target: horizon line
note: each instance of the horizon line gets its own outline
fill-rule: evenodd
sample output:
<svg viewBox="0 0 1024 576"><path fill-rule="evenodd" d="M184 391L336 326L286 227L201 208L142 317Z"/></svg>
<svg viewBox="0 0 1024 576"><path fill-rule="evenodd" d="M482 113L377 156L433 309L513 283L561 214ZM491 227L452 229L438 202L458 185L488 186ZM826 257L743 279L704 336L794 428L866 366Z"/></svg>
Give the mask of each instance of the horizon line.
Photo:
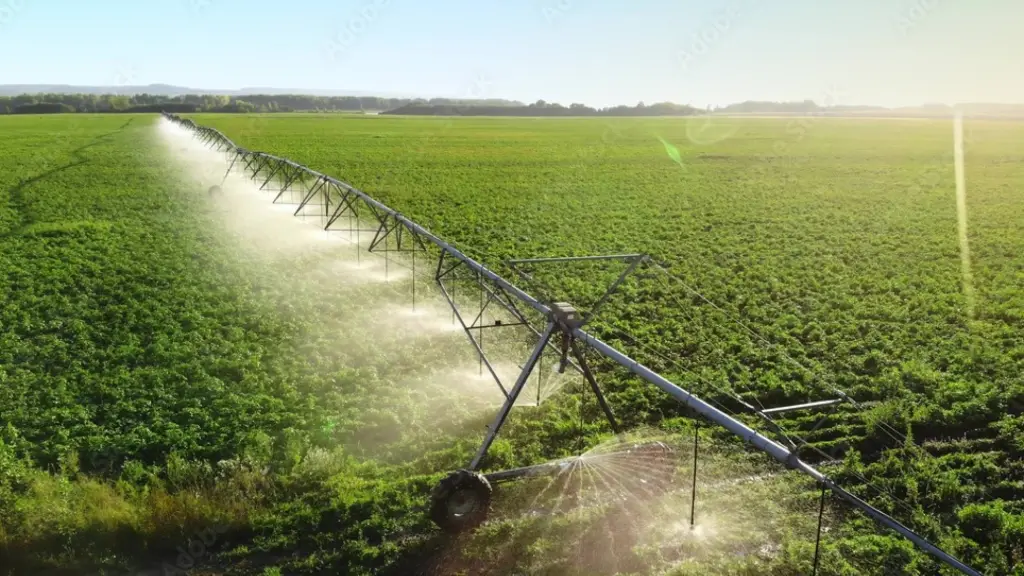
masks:
<svg viewBox="0 0 1024 576"><path fill-rule="evenodd" d="M496 101L517 102L527 105L540 101L550 104L567 105L541 98L529 102L522 99L495 96L487 98L465 98L453 96L424 95L416 96L405 93L391 93L357 89L349 90L308 88L298 89L267 86L247 86L240 88L196 88L165 83L156 83L120 86L80 84L9 83L0 85L0 90L24 87L37 90L8 94L0 93L0 97L29 96L43 94L80 94L85 92L67 91L38 91L42 88L90 89L95 95L97 90L108 90L97 94L122 95L148 94L158 96L175 97L186 96L225 95L238 97L249 96L303 96L326 97L364 97L413 100L419 99L424 100L442 99L461 101ZM867 103L835 105L828 106L820 104L813 99L791 100L761 100L754 97L725 104L698 106L688 103L654 100L649 105L646 100L639 100L637 104L614 104L606 106L584 105L595 109L621 107L633 107L642 102L648 106L656 104L671 104L699 109L727 107L747 103L792 104L811 103L823 109L870 107L891 110L911 108L947 108L952 110L964 106L1024 106L1024 102L961 102L952 104L943 102L927 102L915 104L889 105ZM172 89L175 94L151 94L137 89L160 87ZM266 90L274 92L259 92L255 90ZM126 94L120 91L132 91Z"/></svg>

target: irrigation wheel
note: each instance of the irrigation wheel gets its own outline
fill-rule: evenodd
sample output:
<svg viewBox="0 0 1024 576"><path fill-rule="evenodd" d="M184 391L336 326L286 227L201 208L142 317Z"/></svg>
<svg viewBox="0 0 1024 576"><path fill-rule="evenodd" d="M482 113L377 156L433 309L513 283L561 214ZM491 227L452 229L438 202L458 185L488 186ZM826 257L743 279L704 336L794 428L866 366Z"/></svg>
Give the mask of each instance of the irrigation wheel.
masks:
<svg viewBox="0 0 1024 576"><path fill-rule="evenodd" d="M489 513L492 488L487 479L481 474L468 470L459 470L448 475L431 492L430 516L433 522L446 532L457 533L472 529L484 522Z"/></svg>

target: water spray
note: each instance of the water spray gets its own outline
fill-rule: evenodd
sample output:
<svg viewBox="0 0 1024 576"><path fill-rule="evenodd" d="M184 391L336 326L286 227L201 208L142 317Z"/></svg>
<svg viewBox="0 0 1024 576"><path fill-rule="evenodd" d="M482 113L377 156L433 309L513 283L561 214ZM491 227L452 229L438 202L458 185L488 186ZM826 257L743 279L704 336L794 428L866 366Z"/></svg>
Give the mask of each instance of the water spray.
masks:
<svg viewBox="0 0 1024 576"><path fill-rule="evenodd" d="M512 480L558 474L588 462L579 458L556 463L485 473L479 472L488 452L545 350L552 349L560 356L562 368L571 367L587 379L615 433L620 432L614 416L580 348L580 343L659 389L689 409L781 463L812 478L820 486L908 540L944 564L970 576L982 575L879 509L870 505L800 458L794 445L787 447L758 432L586 331L594 312L579 314L570 303L539 300L422 226L351 185L284 158L239 147L216 129L199 126L187 119L164 113L163 118L184 128L209 147L225 154L232 164L260 183L260 190L278 191L272 202L277 203L287 191L302 198L294 214L298 215L310 203L324 208L319 214L323 230L331 230L343 215L355 216L355 230L360 230L360 217L376 224L368 252L416 252L436 259L435 281L489 373L493 376L505 399L475 456L466 468L449 473L431 492L430 516L444 531L460 532L482 524L489 514L492 485ZM507 326L526 326L538 339L511 389L504 388L478 340L484 328L501 328ZM457 270L469 270L465 277L480 290L483 304L496 304L517 321L505 324L496 319L491 325L483 322L483 311L467 325L448 288ZM630 263L630 270L651 260L644 254L542 259L549 262L591 259L619 259ZM634 455L662 449L658 446L637 446ZM598 303L602 304L623 279L622 275ZM530 321L526 311L540 316L540 322ZM395 237L397 249L388 247L387 238Z"/></svg>

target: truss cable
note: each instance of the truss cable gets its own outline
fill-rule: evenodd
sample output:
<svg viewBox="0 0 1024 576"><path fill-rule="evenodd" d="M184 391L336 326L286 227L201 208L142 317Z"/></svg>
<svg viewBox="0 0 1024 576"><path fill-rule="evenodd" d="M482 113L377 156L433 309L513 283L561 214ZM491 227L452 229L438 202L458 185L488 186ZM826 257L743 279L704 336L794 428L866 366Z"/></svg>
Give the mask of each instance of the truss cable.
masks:
<svg viewBox="0 0 1024 576"><path fill-rule="evenodd" d="M852 475L880 495L887 497L904 509L912 518L915 511L912 505L886 488L879 486L858 472L846 470ZM785 438L798 440L802 447L809 448L815 453L829 460L833 460L834 456L828 454L810 443L807 439L796 432L792 432L777 422L768 415L761 413L761 416L773 424ZM729 313L718 306L681 280L676 278L685 288L728 317ZM739 320L732 319L756 338L770 347L777 348L777 346L758 334ZM901 445L889 449L906 449L906 437L897 433L899 439L887 430L882 429L887 435ZM783 351L778 351L787 359L817 378L821 377L812 370L804 366ZM864 407L843 393L844 399L850 402L857 409L863 411ZM934 457L920 446L912 442L912 446L927 456ZM681 369L675 362L668 358L661 357L672 366ZM677 296L669 292L670 296L675 299L678 306L683 307ZM655 263L665 274L675 278L659 264ZM886 422L879 422L884 426L895 432ZM832 391L841 392L838 388ZM697 321L692 317L688 317L692 320ZM661 353L653 351L656 355Z"/></svg>
<svg viewBox="0 0 1024 576"><path fill-rule="evenodd" d="M812 445L803 437L789 433L769 416L761 412L764 408L755 395L753 400L761 406L761 410L756 409L747 402L731 387L724 389L718 385L712 384L713 388L722 394L733 399L770 423L793 446L792 437L797 438L803 447L809 447L817 453L827 458L831 457ZM254 156L262 157L270 161L259 166L254 171L254 176L271 162L276 165L265 182L264 187L283 166L296 170L291 178L282 185L282 192L287 188L291 180L301 172L310 176L326 178L303 165L292 162L266 153L256 152ZM653 354L674 369L689 372L666 354L649 346L645 345L618 329L613 329L614 333L646 352ZM750 335L767 347L778 352L789 361L820 379L819 375L790 356L741 321L732 319ZM729 318L729 313L711 301L679 278L672 274L661 263L648 259L657 270L679 282L688 290L717 311ZM857 472L853 475L873 489L888 496L911 511L909 505L890 492L874 485ZM502 262L488 252L473 248L463 248L462 252L473 254L478 261ZM214 129L207 130L210 138L221 140L223 145L239 149L230 139ZM895 432L898 436L903 437L885 422L878 422L885 432L898 442L905 443L905 436L902 440L888 432ZM716 400L711 399L713 403L724 412L735 418L739 415ZM668 290L667 294L673 299L684 315L686 309L677 295ZM551 288L539 280L527 277L535 284L551 292ZM832 389L856 405L855 401L846 397L842 390ZM379 221L381 219L372 206L368 205ZM386 254L382 255L374 253L378 258L388 259ZM410 270L410 267L396 260L397 264ZM695 318L686 314L690 320L696 322ZM581 419L583 414L582 397L581 399ZM664 278L657 278L665 285ZM400 216L399 212L394 212L394 216ZM480 285L480 280L472 279Z"/></svg>
<svg viewBox="0 0 1024 576"><path fill-rule="evenodd" d="M829 487L835 494L879 523L896 532L943 563L971 576L981 576L979 572L968 566L888 515L843 488L809 464L799 459L797 454L682 388L646 366L577 326L570 332L609 360L618 364L671 396L700 415L713 421L755 448L787 466L800 471ZM486 277L511 296L545 316L553 314L551 308L411 220L399 216L390 208L350 185L330 177L332 183L357 196L374 211L378 209L394 217L437 247L443 252ZM470 464L470 469L476 469L511 407L511 403L506 403L477 455ZM204 134L221 133L202 129L189 120L165 113L164 117ZM543 342L535 347L528 365L530 369L545 346ZM552 318L541 338L545 342L550 338L556 324ZM281 163L298 167L294 162L276 157L270 157ZM519 390L526 381L522 374L516 386Z"/></svg>
<svg viewBox="0 0 1024 576"><path fill-rule="evenodd" d="M657 350L653 349L649 346L641 343L624 332L615 328L605 326L605 331L616 337L623 339L634 345L642 351L647 352L657 357L667 363L668 367L684 373L688 373L692 371L678 365L675 361ZM737 413L723 404L713 397L708 397L707 400L724 412L735 418L740 417ZM720 393L725 396L731 396L729 392L722 389L714 384L710 386Z"/></svg>
<svg viewBox="0 0 1024 576"><path fill-rule="evenodd" d="M763 412L764 408L755 394L753 400L762 408L758 409L751 405L729 384L724 391L720 385L710 384L718 392L735 400L752 412L776 427L783 437L789 440L787 433L768 415ZM640 343L619 330L619 333L641 348L653 354L678 370L689 372L690 370L680 366L665 353ZM665 292L672 298L676 300L676 304L681 313L686 314L685 307L669 289ZM687 318L696 323L696 319L687 314ZM668 288L663 279L658 279ZM702 356L709 357L707 353ZM733 416L735 412L729 411Z"/></svg>
<svg viewBox="0 0 1024 576"><path fill-rule="evenodd" d="M880 494L887 496L897 503L903 506L907 512L913 514L914 510L911 505L892 492L883 487L878 486L860 473L852 470L846 471L858 479L867 487L871 488ZM801 446L808 448L828 461L836 460L834 456L826 453L819 448L813 445L805 438L794 432L789 431L782 425L772 421L783 436L790 440L795 439L800 442ZM736 413L712 398L707 399L712 402L721 409L734 417L740 417ZM671 358L661 357L670 367L685 372L689 372L685 368L678 366ZM627 335L621 334L631 340L639 347L645 348L643 344L638 343ZM656 350L646 350L656 355L662 355ZM721 389L716 387L717 391L725 393Z"/></svg>
<svg viewBox="0 0 1024 576"><path fill-rule="evenodd" d="M666 294L675 301L677 307L683 315L687 314L686 308L677 295L673 293L664 278L658 277L658 279L666 289ZM760 410L757 410L750 406L751 411L759 412L765 408L755 394L754 401L760 406ZM699 324L698 320L692 316L687 315L687 318L691 321ZM767 415L760 413L762 417L772 421ZM737 397L739 400L738 393L733 392ZM654 266L660 267L656 262ZM744 404L748 404L744 401L740 400Z"/></svg>
<svg viewBox="0 0 1024 576"><path fill-rule="evenodd" d="M767 415L763 416L778 428L778 432L789 441L796 439L804 447L808 448L828 461L836 459L833 455L828 454L812 444L797 432L793 432L772 419ZM680 366L675 360L650 346L641 343L622 331L612 328L612 332L630 342L642 350L657 356L662 360L667 363L670 368L683 372L690 372L690 370ZM913 514L914 510L910 504L884 487L880 487L860 473L852 470L846 470L866 486L876 491L881 495L886 496L904 508L907 513ZM731 416L738 418L738 414L711 397L707 401L709 401ZM729 392L712 383L710 387L727 396L732 396Z"/></svg>
<svg viewBox="0 0 1024 576"><path fill-rule="evenodd" d="M858 402L841 389L828 383L828 379L819 372L804 365L788 354L777 345L761 335L742 321L734 317L727 311L723 309L695 289L683 280L669 271L664 264L652 260L653 265L667 276L678 282L686 289L716 310L720 312L743 329L752 337L779 354L788 361L813 376L815 381L826 382L827 391L836 394L842 399L862 411L868 408ZM877 421L877 425L884 434L899 444L907 444L907 437L884 421ZM921 448L927 455L931 454Z"/></svg>

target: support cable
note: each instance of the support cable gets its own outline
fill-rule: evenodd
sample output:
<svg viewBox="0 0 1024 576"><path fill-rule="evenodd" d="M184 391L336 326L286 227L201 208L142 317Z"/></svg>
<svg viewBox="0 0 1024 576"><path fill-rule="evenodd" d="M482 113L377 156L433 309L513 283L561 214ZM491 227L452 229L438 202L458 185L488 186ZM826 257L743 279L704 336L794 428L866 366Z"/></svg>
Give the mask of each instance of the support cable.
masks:
<svg viewBox="0 0 1024 576"><path fill-rule="evenodd" d="M731 433L789 467L801 471L829 487L834 493L879 523L895 531L945 564L971 576L981 576L979 572L961 562L886 514L847 491L783 446L759 433L740 421L731 417L620 351L579 328L572 328L571 335L584 341L600 354L637 375L704 417L722 426ZM401 221L455 259L463 261L471 269L495 283L509 294L548 318L553 314L551 308L531 296L456 248L364 193L341 181L331 178L331 182L354 193L373 210L380 210ZM474 470L478 467L551 336L555 328L554 321L549 321L548 326L503 406L471 465ZM165 113L165 117L195 130L199 129L193 123ZM273 157L277 163L294 167L301 166L289 160ZM320 173L301 167L312 176L324 176ZM223 143L235 146L228 138L222 137ZM203 134L215 133L222 138L219 132L212 130Z"/></svg>

